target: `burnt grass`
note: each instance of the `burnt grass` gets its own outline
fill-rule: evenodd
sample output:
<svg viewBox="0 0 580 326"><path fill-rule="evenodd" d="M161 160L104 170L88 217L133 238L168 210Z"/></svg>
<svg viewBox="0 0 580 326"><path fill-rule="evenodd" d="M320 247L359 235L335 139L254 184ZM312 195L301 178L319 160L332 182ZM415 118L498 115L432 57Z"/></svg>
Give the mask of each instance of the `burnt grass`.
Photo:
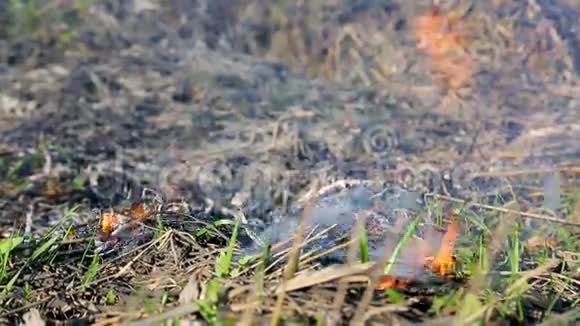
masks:
<svg viewBox="0 0 580 326"><path fill-rule="evenodd" d="M393 1L307 1L302 4L279 1L106 1L71 8L67 2L36 1L28 11L0 3L0 20L13 26L0 32L0 230L2 234L0 277L0 321L10 324L43 320L48 324L159 324L164 321L265 324L276 318L282 323L326 324L469 323L500 324L573 323L578 317L580 226L580 144L579 73L578 6L569 1L485 1L463 11L472 40L469 53L478 67L465 88L450 93L433 78L430 57L417 48L412 19L429 9L423 2ZM354 271L359 262L335 253L355 226L339 221L333 227L326 217L309 237L330 233L331 242L314 241L300 250L296 276L285 274L294 257L274 247L267 260L259 248L249 253L266 227L302 216L305 197L316 204L325 198L309 192L316 180L321 187L337 184L351 188L362 179L379 189L403 189L423 199L411 213L446 229L453 210L460 228L453 252L457 262L449 275L442 276L420 267L427 277L405 279L389 290L374 290L373 268ZM382 256L394 249L405 229L386 242L372 238L397 225L397 217L378 210L353 210L350 215L378 216L378 231L369 230L369 250ZM115 211L131 217L129 232L117 238L101 230L103 214ZM248 221L239 227L230 270L220 272L238 217ZM325 279L315 272L335 264L352 268L342 275ZM304 277L306 285L279 295L280 284L292 284L293 277ZM281 227L278 241L289 240L297 233ZM144 217L136 222L136 202L145 210ZM388 210L403 210L398 201L388 201Z"/></svg>

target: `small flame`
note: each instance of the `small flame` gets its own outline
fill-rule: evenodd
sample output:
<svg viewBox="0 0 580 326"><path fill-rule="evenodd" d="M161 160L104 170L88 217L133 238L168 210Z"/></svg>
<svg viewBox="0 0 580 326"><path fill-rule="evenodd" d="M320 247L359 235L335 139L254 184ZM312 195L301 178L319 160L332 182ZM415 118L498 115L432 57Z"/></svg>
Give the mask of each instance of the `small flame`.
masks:
<svg viewBox="0 0 580 326"><path fill-rule="evenodd" d="M122 217L121 215L113 212L109 213L105 213L102 215L101 222L101 231L106 234L111 234L118 226L121 223Z"/></svg>
<svg viewBox="0 0 580 326"><path fill-rule="evenodd" d="M432 229L427 229L425 239L412 239L412 244L406 250L403 256L407 256L404 265L417 272L426 268L444 277L448 275L455 269L456 263L456 258L453 254L455 242L457 238L459 229L455 213L451 213L449 226L443 235L440 241L441 244L435 256L429 256L432 241L437 238L434 233L439 231ZM408 273L403 278L391 275L382 275L377 286L380 290L388 288L399 289L407 288L410 284L409 280L414 277L414 273Z"/></svg>
<svg viewBox="0 0 580 326"><path fill-rule="evenodd" d="M109 235L114 231L122 224L129 222L130 223L139 223L144 221L150 216L153 211L152 207L145 206L144 204L139 202L135 203L128 209L122 213L111 212L102 214L101 223L101 232L107 235Z"/></svg>
<svg viewBox="0 0 580 326"><path fill-rule="evenodd" d="M456 257L453 255L454 245L457 238L458 230L458 223L457 225L455 214L453 214L451 218L451 222L447 230L442 239L441 246L437 254L433 259L431 266L432 271L442 276L445 276L455 269Z"/></svg>
<svg viewBox="0 0 580 326"><path fill-rule="evenodd" d="M430 56L432 65L433 74L443 86L449 90L457 90L466 84L472 78L474 71L474 66L472 58L467 54L467 38L462 18L457 14L452 12L446 15L442 15L439 8L435 6L429 10L426 14L420 16L415 19L415 32L417 40L417 47Z"/></svg>
<svg viewBox="0 0 580 326"><path fill-rule="evenodd" d="M147 207L141 203L137 202L132 205L130 209L128 214L135 220L138 221L142 221L151 213L151 209Z"/></svg>
<svg viewBox="0 0 580 326"><path fill-rule="evenodd" d="M464 49L466 45L466 39L465 35L462 31L462 22L460 18L452 15L443 16L440 12L439 8L435 7L430 9L427 13L416 18L415 23L415 30L418 43L418 48L422 49L430 55L436 57L450 54L451 52Z"/></svg>

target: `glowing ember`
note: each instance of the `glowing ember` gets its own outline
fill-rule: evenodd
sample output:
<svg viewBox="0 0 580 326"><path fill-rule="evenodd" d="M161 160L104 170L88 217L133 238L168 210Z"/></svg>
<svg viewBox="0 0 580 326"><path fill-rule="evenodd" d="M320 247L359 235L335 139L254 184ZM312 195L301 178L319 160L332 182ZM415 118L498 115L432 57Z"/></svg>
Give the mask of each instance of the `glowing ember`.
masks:
<svg viewBox="0 0 580 326"><path fill-rule="evenodd" d="M138 202L133 204L130 208L122 212L121 214L113 212L103 214L101 220L101 231L105 234L109 235L115 232L120 226L128 223L135 224L144 222L150 216L153 211L152 207L145 206L144 204Z"/></svg>
<svg viewBox="0 0 580 326"><path fill-rule="evenodd" d="M101 222L101 231L106 234L111 234L121 223L123 219L123 216L119 214L113 212L111 213L105 213L102 215Z"/></svg>
<svg viewBox="0 0 580 326"><path fill-rule="evenodd" d="M396 289L402 289L407 288L409 284L408 280L401 279L388 275L384 275L380 278L378 286L379 289L385 289L389 288Z"/></svg>

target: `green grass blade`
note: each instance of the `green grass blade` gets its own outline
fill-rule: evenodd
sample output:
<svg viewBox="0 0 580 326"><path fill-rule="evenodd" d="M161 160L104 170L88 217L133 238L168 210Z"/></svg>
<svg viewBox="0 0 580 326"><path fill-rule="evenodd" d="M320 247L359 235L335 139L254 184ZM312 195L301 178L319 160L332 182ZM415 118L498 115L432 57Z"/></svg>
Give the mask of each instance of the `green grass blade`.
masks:
<svg viewBox="0 0 580 326"><path fill-rule="evenodd" d="M100 265L100 256L98 255L94 255L90 265L87 271L84 276L83 283L83 287L86 287L93 282L97 274L99 265Z"/></svg>
<svg viewBox="0 0 580 326"><path fill-rule="evenodd" d="M23 242L24 238L22 237L11 237L9 238L0 240L0 255L3 255L8 254L19 245Z"/></svg>
<svg viewBox="0 0 580 326"><path fill-rule="evenodd" d="M59 238L60 237L54 236L45 242L39 247L34 251L30 259L32 261L36 260L39 257L47 252L55 243Z"/></svg>
<svg viewBox="0 0 580 326"><path fill-rule="evenodd" d="M237 219L229 242L228 247L225 253L221 252L216 261L215 272L220 277L224 277L229 275L233 258L233 252L237 242L237 237L240 225L240 221L241 220Z"/></svg>
<svg viewBox="0 0 580 326"><path fill-rule="evenodd" d="M7 272L7 267L10 255L11 252L23 242L24 238L22 237L13 237L9 238L0 240L0 263L1 267L0 272L0 282L2 282Z"/></svg>
<svg viewBox="0 0 580 326"><path fill-rule="evenodd" d="M10 280L6 285L3 290L0 294L0 302L4 300L5 295L11 291L16 281L20 275L23 269L22 267Z"/></svg>
<svg viewBox="0 0 580 326"><path fill-rule="evenodd" d="M365 263L369 261L369 258L368 241L365 227L364 226L360 228L360 240L359 238L360 249L361 263Z"/></svg>
<svg viewBox="0 0 580 326"><path fill-rule="evenodd" d="M414 233L418 225L419 221L419 216L412 221L412 222L407 229L405 233L393 251L388 263L384 270L384 274L389 274L394 265L399 253Z"/></svg>

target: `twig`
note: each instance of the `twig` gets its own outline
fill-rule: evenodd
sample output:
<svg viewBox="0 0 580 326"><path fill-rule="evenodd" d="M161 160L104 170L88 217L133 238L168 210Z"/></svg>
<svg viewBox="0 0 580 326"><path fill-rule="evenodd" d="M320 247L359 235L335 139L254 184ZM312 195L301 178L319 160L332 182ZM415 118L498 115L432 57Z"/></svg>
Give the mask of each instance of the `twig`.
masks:
<svg viewBox="0 0 580 326"><path fill-rule="evenodd" d="M271 325L274 326L278 324L281 314L282 307L285 296L285 289L286 283L289 279L293 278L297 268L301 242L302 243L306 227L309 223L312 216L312 211L314 207L314 198L313 197L305 207L302 217L301 222L298 228L284 273L284 279L281 288L281 293L277 295L277 299L271 322ZM315 180L313 189L318 190L319 186L319 181Z"/></svg>
<svg viewBox="0 0 580 326"><path fill-rule="evenodd" d="M492 171L486 172L478 172L468 175L472 178L479 177L504 177L517 176L537 174L546 174L556 172L561 172L576 173L580 172L580 166L568 166L565 165L552 168L521 169L517 170Z"/></svg>
<svg viewBox="0 0 580 326"><path fill-rule="evenodd" d="M359 244L361 232L365 226L366 214L358 221L353 231L351 238L349 249L347 255L347 263L350 265L354 264L356 257L357 248L357 244ZM334 298L334 312L335 316L340 316L340 310L345 300L347 292L347 283L341 280L339 282L337 291Z"/></svg>
<svg viewBox="0 0 580 326"><path fill-rule="evenodd" d="M377 184L377 181L372 180L360 179L340 179L318 189L311 189L299 199L297 201L298 204L306 202L313 197L317 198L325 195L334 191L341 190L346 188L350 186L357 186L361 185L368 186L372 185Z"/></svg>
<svg viewBox="0 0 580 326"><path fill-rule="evenodd" d="M390 304L392 305L388 305L380 307L374 307L370 309L366 312L364 316L364 320L365 322L369 319L376 315L391 312L405 312L410 310L408 306L402 305L398 305Z"/></svg>
<svg viewBox="0 0 580 326"><path fill-rule="evenodd" d="M370 270L370 281L366 288L360 301L357 307L352 323L356 325L360 325L364 324L364 320L367 307L370 305L372 298L374 292L377 287L380 277L385 274L385 266L390 265L395 263L390 259L396 259L395 252L396 248L389 248L381 258L379 262L374 266ZM402 238L399 243L402 241L406 241L406 239ZM417 219L410 223L414 223L418 221ZM413 225L413 224L406 226L409 227Z"/></svg>
<svg viewBox="0 0 580 326"><path fill-rule="evenodd" d="M350 240L346 242L338 245L326 250L319 253L300 262L301 265L305 265L313 261L315 261L322 257L326 256L334 252L344 248L355 242L352 240Z"/></svg>
<svg viewBox="0 0 580 326"><path fill-rule="evenodd" d="M299 261L299 267L303 266L312 261L322 256L333 252L341 248L342 248L340 244L339 246L331 248L324 252L318 254L312 257L307 257L311 255L316 251L307 252L309 253L300 256ZM314 241L318 239L323 235L336 226L337 225L333 225L310 238L306 241L301 244L299 248L302 248ZM283 255L280 255L280 257L266 268L266 272L270 271L272 268L286 257L291 248L286 250L285 250ZM270 278L280 271L276 271L269 275L269 279Z"/></svg>
<svg viewBox="0 0 580 326"><path fill-rule="evenodd" d="M434 198L448 201L463 204L468 206L490 210L508 214L519 215L523 217L528 218L550 222L576 227L580 227L580 224L562 219L557 218L544 215L526 212L518 211L510 209L484 204L473 202L448 196L435 194L428 194Z"/></svg>
<svg viewBox="0 0 580 326"><path fill-rule="evenodd" d="M577 322L578 316L580 313L580 308L575 308L568 312L562 314L554 315L552 317L541 324L543 326L561 325L568 322L573 322L575 319Z"/></svg>
<svg viewBox="0 0 580 326"><path fill-rule="evenodd" d="M137 321L135 322L129 323L126 325L137 326L141 326L158 325L163 324L164 320L172 319L184 316L199 311L199 307L193 303L189 303L187 304L181 305L160 315L151 318L146 320Z"/></svg>
<svg viewBox="0 0 580 326"><path fill-rule="evenodd" d="M536 277L540 275L557 266L560 261L556 259L552 259L544 264L532 270L526 272L519 275L518 279L512 284L504 291L508 295L509 295L516 290L526 284L529 279Z"/></svg>
<svg viewBox="0 0 580 326"><path fill-rule="evenodd" d="M289 252L290 252L291 248L288 248L275 253L272 257L277 259L268 266L265 271L267 272L269 271L286 257ZM301 244L301 248L320 238L338 225L334 224L311 237ZM258 261L252 265L247 267L239 272L232 275L232 278L236 278L256 268L262 263ZM283 247L293 239L293 237L283 241L276 244L272 245L271 250L273 252ZM252 256L252 261L261 257L259 254ZM301 262L302 265L306 262Z"/></svg>
<svg viewBox="0 0 580 326"><path fill-rule="evenodd" d="M171 236L171 232L167 232L164 236L159 238L154 241L152 241L150 245L139 253L129 262L116 273L115 275L111 278L116 279L123 275L126 271L128 271L131 266L142 257L145 253L149 252L149 249L156 245L157 244Z"/></svg>
<svg viewBox="0 0 580 326"><path fill-rule="evenodd" d="M33 201L29 206L28 212L26 214L26 221L25 230L24 235L25 233L25 238L29 239L32 231L33 219L33 217L35 209L35 204Z"/></svg>
<svg viewBox="0 0 580 326"><path fill-rule="evenodd" d="M229 237L228 237L220 231L213 225L209 223L196 218L192 215L179 213L175 212L172 212L168 213L161 213L162 215L160 216L166 216L170 217L173 216L183 218L191 219L193 223L203 225L204 227L209 229L224 240L229 242Z"/></svg>
<svg viewBox="0 0 580 326"><path fill-rule="evenodd" d="M0 318L4 318L4 317L16 314L29 309L36 306L43 304L49 301L55 297L55 295L49 295L49 296L41 300L22 306L6 312L0 313Z"/></svg>

